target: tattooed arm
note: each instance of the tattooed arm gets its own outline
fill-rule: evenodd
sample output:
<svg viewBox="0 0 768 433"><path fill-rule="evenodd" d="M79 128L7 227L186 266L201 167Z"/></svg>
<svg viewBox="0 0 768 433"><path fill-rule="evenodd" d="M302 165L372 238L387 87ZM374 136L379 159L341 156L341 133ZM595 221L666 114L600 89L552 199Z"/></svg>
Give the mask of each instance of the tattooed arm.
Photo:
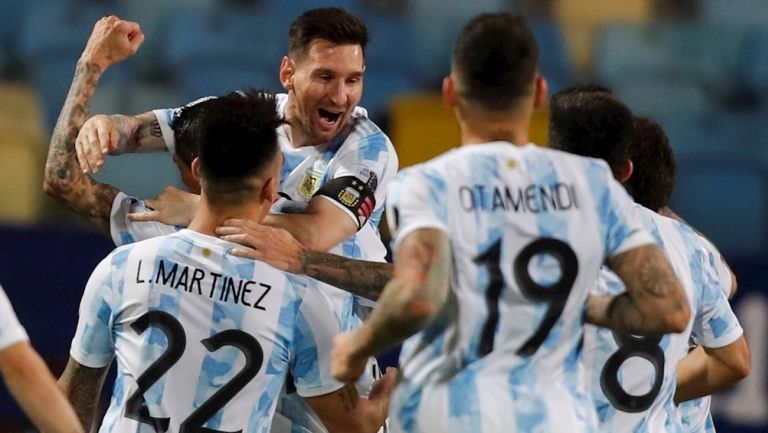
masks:
<svg viewBox="0 0 768 433"><path fill-rule="evenodd" d="M625 282L626 292L616 296L604 295L599 296L591 295L588 300L587 309L587 321L593 324L610 328L616 331L625 333L648 334L679 333L686 329L691 314L690 307L685 293L667 259L656 245L645 245L608 258L608 266Z"/></svg>
<svg viewBox="0 0 768 433"><path fill-rule="evenodd" d="M76 413L86 432L91 431L91 427L94 421L95 414L99 404L101 390L110 366L99 368L91 368L83 366L73 359L70 358L66 367L59 380L59 386L72 405Z"/></svg>
<svg viewBox="0 0 768 433"><path fill-rule="evenodd" d="M75 146L75 139L87 116L92 98L101 75L112 64L121 61L135 53L143 41L143 36L137 24L109 16L98 21L77 64L75 75L66 100L54 129L50 144L45 170L44 189L47 193L62 202L81 215L103 232L109 233L109 218L111 206L118 190L111 186L99 183L84 173L86 168L78 164Z"/></svg>
<svg viewBox="0 0 768 433"><path fill-rule="evenodd" d="M402 341L422 329L439 311L449 294L449 282L451 255L448 237L444 232L436 229L419 229L405 236L398 247L393 278L387 284L369 318L360 329L337 337L332 355L333 361L333 374L337 379L348 382L356 380L362 372L368 357L378 354Z"/></svg>
<svg viewBox="0 0 768 433"><path fill-rule="evenodd" d="M389 368L384 376L375 383L367 399L359 396L354 384L347 384L335 392L320 396L306 398L307 402L317 414L330 433L345 432L377 432L385 421L388 413L390 397L397 380L397 369Z"/></svg>
<svg viewBox="0 0 768 433"><path fill-rule="evenodd" d="M265 262L281 270L293 273L306 275L370 300L377 300L385 286L392 276L393 267L390 263L375 262L351 259L329 253L310 250L306 248L286 230L259 224L249 220L231 219L223 222L215 231L222 239L241 244L244 248L237 248L230 251L235 255Z"/></svg>

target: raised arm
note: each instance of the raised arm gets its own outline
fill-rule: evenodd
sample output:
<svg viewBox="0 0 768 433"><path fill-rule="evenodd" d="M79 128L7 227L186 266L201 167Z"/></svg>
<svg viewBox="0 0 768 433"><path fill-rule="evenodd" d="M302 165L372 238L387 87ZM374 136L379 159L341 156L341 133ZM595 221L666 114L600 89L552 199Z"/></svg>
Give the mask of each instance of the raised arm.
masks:
<svg viewBox="0 0 768 433"><path fill-rule="evenodd" d="M352 383L359 377L365 367L367 358L378 354L402 341L422 329L439 311L448 297L451 256L449 238L442 230L426 228L416 230L404 237L398 246L393 278L388 282L371 315L358 330L337 336L333 352L333 376L339 380Z"/></svg>
<svg viewBox="0 0 768 433"><path fill-rule="evenodd" d="M667 259L657 245L644 245L616 255L608 259L608 265L625 283L626 291L619 295L590 295L587 306L587 321L592 324L610 328L621 333L650 334L679 333L685 330L691 315L690 307L685 293Z"/></svg>
<svg viewBox="0 0 768 433"><path fill-rule="evenodd" d="M83 428L73 410L58 387L54 378L44 362L33 348L26 342L20 342L0 350L0 371L11 393L35 425L44 433L75 433L82 432Z"/></svg>
<svg viewBox="0 0 768 433"><path fill-rule="evenodd" d="M109 66L130 57L136 52L143 41L144 37L137 23L123 21L111 15L98 21L77 64L74 79L52 135L45 171L43 188L47 193L68 206L86 219L103 232L109 233L109 218L111 206L118 190L111 186L97 182L85 173L88 166L80 166L75 147L75 140L88 114L91 101L100 77ZM101 141L108 142L114 138L111 134L100 136Z"/></svg>

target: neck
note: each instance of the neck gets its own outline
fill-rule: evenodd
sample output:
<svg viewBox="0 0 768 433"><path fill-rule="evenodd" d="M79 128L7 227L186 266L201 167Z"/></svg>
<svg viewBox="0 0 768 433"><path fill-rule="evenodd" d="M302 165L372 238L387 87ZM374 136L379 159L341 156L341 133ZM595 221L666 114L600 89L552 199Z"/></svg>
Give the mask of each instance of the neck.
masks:
<svg viewBox="0 0 768 433"><path fill-rule="evenodd" d="M269 209L261 204L254 202L249 202L240 206L213 206L208 202L203 194L201 198L199 207L193 219L189 224L188 229L211 236L217 237L215 229L228 219L244 219L252 221L259 222L264 218Z"/></svg>
<svg viewBox="0 0 768 433"><path fill-rule="evenodd" d="M301 124L300 117L296 103L294 93L289 91L284 115L285 115L286 122L283 127L288 137L290 145L295 148L318 145L322 143L315 143L304 131L304 125Z"/></svg>
<svg viewBox="0 0 768 433"><path fill-rule="evenodd" d="M462 145L468 145L479 144L497 141L505 141L517 146L522 146L528 144L528 131L532 113L508 113L500 114L496 113L490 114L486 112L467 112L457 108L456 112L461 131Z"/></svg>

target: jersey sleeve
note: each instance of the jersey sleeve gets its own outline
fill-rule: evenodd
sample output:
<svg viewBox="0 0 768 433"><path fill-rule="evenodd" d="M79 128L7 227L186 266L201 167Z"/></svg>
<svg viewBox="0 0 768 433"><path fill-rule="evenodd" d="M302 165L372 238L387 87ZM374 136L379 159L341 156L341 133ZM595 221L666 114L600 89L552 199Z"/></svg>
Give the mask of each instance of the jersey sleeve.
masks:
<svg viewBox="0 0 768 433"><path fill-rule="evenodd" d="M128 220L128 213L143 212L151 210L143 201L137 198L129 196L120 191L116 196L113 202L110 215L110 234L112 239L116 246L120 246L176 232L180 228L158 222L136 222Z"/></svg>
<svg viewBox="0 0 768 433"><path fill-rule="evenodd" d="M159 109L152 110L156 117L161 131L162 137L169 152L174 153L175 151L175 136L172 128L175 121L183 109L183 108L188 107L213 98L213 96L205 96L207 97L200 98L187 104L183 107Z"/></svg>
<svg viewBox="0 0 768 433"><path fill-rule="evenodd" d="M295 338L294 342L295 348L291 363L291 372L297 392L301 397L313 397L332 393L342 388L344 384L334 379L331 374L331 351L334 337L341 333L341 325L329 301L315 283L307 280L308 287L296 318L294 333Z"/></svg>
<svg viewBox="0 0 768 433"><path fill-rule="evenodd" d="M392 182L387 202L387 218L393 238L392 248L396 251L398 243L416 229L433 228L448 232L448 225L446 205L447 189L445 181L436 173L431 173L426 169L422 167L402 171Z"/></svg>
<svg viewBox="0 0 768 433"><path fill-rule="evenodd" d="M28 341L28 336L25 330L18 320L10 302L6 294L0 286L0 350L19 342Z"/></svg>
<svg viewBox="0 0 768 433"><path fill-rule="evenodd" d="M345 143L346 149L341 150L333 165L327 173L323 184L315 195L329 200L347 214L359 228L363 227L367 221L375 215L380 214L383 208L388 186L398 169L398 158L388 137L383 132L378 132L367 137L361 138L351 134L346 140L357 140L350 144ZM378 222L378 218L374 218L374 222Z"/></svg>
<svg viewBox="0 0 768 433"><path fill-rule="evenodd" d="M111 255L106 258L96 267L87 283L80 303L78 324L70 349L70 356L81 365L92 368L99 368L108 366L114 354L114 344L111 329L113 318L113 312L111 302L112 283L111 266Z"/></svg>
<svg viewBox="0 0 768 433"><path fill-rule="evenodd" d="M637 206L628 194L622 185L615 180L606 165L603 173L606 188L597 203L605 234L605 250L607 256L614 256L643 245L656 243L651 234L645 229Z"/></svg>
<svg viewBox="0 0 768 433"><path fill-rule="evenodd" d="M724 290L718 268L715 264L715 253L711 251L698 250L692 264L694 269L698 268L703 278L700 287L701 294L698 299L691 335L695 343L710 348L717 348L726 346L737 340L743 333L743 329L731 308Z"/></svg>

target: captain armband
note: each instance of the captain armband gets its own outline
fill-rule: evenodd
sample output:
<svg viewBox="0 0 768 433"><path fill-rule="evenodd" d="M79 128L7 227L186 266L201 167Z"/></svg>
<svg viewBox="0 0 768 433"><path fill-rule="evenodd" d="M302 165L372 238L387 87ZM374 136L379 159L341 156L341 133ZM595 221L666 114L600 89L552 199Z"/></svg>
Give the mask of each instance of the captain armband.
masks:
<svg viewBox="0 0 768 433"><path fill-rule="evenodd" d="M374 191L367 183L354 176L342 176L331 180L322 185L315 195L319 195L327 197L335 204L350 215L357 223L359 231L364 226L372 214L375 208L376 202Z"/></svg>

